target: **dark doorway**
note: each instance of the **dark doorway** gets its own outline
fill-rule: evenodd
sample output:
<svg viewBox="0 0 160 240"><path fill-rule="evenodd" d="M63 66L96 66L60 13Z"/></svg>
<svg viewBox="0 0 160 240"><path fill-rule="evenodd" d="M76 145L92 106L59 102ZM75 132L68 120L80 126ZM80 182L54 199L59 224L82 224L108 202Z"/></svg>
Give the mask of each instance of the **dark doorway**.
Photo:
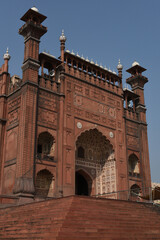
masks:
<svg viewBox="0 0 160 240"><path fill-rule="evenodd" d="M89 195L88 184L85 178L78 172L76 172L75 179L75 194L78 195L84 195L88 196Z"/></svg>

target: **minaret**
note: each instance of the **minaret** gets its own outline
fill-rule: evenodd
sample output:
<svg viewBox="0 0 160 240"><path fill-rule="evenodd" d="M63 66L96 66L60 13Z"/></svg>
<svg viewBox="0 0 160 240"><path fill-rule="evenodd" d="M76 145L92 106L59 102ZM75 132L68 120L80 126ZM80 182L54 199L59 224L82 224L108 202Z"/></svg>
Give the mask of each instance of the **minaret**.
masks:
<svg viewBox="0 0 160 240"><path fill-rule="evenodd" d="M24 51L24 60L22 68L23 73L21 94L21 102L19 122L18 137L17 163L16 166L16 176L14 188L14 193L21 197L26 198L32 198L34 193L34 180L36 143L36 128L37 120L36 116L37 112L37 105L38 83L38 73L40 65L39 62L39 48L40 38L47 32L47 28L40 24L47 18L44 15L40 14L37 8L33 7L27 11L21 19L26 23L19 29L19 33L24 37L25 50Z"/></svg>
<svg viewBox="0 0 160 240"><path fill-rule="evenodd" d="M123 67L121 63L120 62L120 58L117 66L118 73L118 77L119 76L121 80L120 83L120 87L122 87L122 71Z"/></svg>
<svg viewBox="0 0 160 240"><path fill-rule="evenodd" d="M23 76L23 82L28 81L28 80L32 82L38 83L38 71L40 66L39 63L39 48L40 38L47 32L47 28L40 24L47 18L44 15L40 14L37 8L33 7L27 11L21 19L21 20L25 22L25 23L19 30L19 34L23 36L24 38L25 49L24 50L24 61L22 66Z"/></svg>
<svg viewBox="0 0 160 240"><path fill-rule="evenodd" d="M64 34L64 30L62 30L62 33L59 39L61 44L60 48L61 52L61 61L64 62L64 54L65 46L66 38Z"/></svg>
<svg viewBox="0 0 160 240"><path fill-rule="evenodd" d="M138 62L134 61L136 62L133 62L132 67L127 70L126 71L132 75L132 76L127 79L126 82L127 83L131 85L132 89L132 91L138 95L139 95L139 101L136 105L136 112L137 110L140 114L140 121L143 121L141 122L146 123L146 111L144 97L144 86L148 81L148 80L144 75L143 77L142 73L147 70L146 69L140 66Z"/></svg>
<svg viewBox="0 0 160 240"><path fill-rule="evenodd" d="M1 174L2 168L2 164L4 144L4 139L6 124L7 105L7 85L9 81L8 64L8 63L10 59L11 58L7 47L7 50L3 57L4 59L4 63L2 66L0 74L0 82L1 80L0 87L1 85L0 90L1 88L0 93L0 176L2 176L2 172ZM0 178L0 194L1 192L1 186L2 182Z"/></svg>
<svg viewBox="0 0 160 240"><path fill-rule="evenodd" d="M126 71L131 74L131 78L130 76L126 81L127 83L131 85L132 91L138 95L139 95L139 99L136 104L135 109L138 114L139 112L139 135L140 143L139 141L140 146L141 160L142 180L143 183L144 193L148 194L148 190L151 186L150 166L149 159L148 139L147 132L146 113L146 108L144 98L144 85L148 82L148 78L142 75L142 73L147 70L146 69L140 66L138 62L135 61L132 65L133 66Z"/></svg>
<svg viewBox="0 0 160 240"><path fill-rule="evenodd" d="M6 52L3 57L4 61L3 68L3 75L2 86L2 90L1 94L4 95L8 93L6 92L7 90L7 84L8 70L8 63L11 57L10 56L9 52L8 51L8 47L6 51Z"/></svg>
<svg viewBox="0 0 160 240"><path fill-rule="evenodd" d="M4 71L8 73L8 61L9 61L11 57L9 53L8 48L7 48L6 52L3 57L4 59Z"/></svg>

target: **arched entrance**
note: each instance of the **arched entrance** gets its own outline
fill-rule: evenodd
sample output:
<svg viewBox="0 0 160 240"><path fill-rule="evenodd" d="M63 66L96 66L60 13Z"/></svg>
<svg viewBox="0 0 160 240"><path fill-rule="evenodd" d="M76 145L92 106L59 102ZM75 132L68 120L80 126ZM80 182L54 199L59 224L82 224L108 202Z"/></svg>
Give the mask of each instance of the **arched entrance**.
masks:
<svg viewBox="0 0 160 240"><path fill-rule="evenodd" d="M78 195L82 195L89 196L91 194L92 182L91 178L83 171L81 169L80 171L76 171L75 176L75 194Z"/></svg>
<svg viewBox="0 0 160 240"><path fill-rule="evenodd" d="M92 178L92 184L87 188L91 190L88 195L99 195L116 191L116 164L115 160L113 147L108 139L100 132L96 129L91 129L82 133L78 138L76 142L76 148L75 165L76 171L83 170L86 174ZM76 182L78 178L84 185L84 189L87 185L85 182L86 179L88 184L87 178L82 174L83 178L77 175ZM87 195L87 190L85 194Z"/></svg>

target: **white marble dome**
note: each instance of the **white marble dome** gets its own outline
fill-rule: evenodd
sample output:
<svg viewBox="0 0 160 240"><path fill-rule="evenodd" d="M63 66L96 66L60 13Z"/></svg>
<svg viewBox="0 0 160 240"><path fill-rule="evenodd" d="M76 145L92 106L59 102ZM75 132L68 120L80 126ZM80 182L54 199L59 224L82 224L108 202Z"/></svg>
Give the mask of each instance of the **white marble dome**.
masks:
<svg viewBox="0 0 160 240"><path fill-rule="evenodd" d="M132 64L132 68L133 67L137 65L141 65L136 61L135 60Z"/></svg>
<svg viewBox="0 0 160 240"><path fill-rule="evenodd" d="M64 34L64 30L62 30L62 33L59 39L60 41L64 41L65 43L66 39L66 38Z"/></svg>
<svg viewBox="0 0 160 240"><path fill-rule="evenodd" d="M5 61L6 60L10 60L11 57L8 51L8 47L6 51L6 52L3 57Z"/></svg>
<svg viewBox="0 0 160 240"><path fill-rule="evenodd" d="M122 72L123 66L120 62L120 58L118 62L117 68L118 72L120 69Z"/></svg>
<svg viewBox="0 0 160 240"><path fill-rule="evenodd" d="M38 10L35 6L31 8L33 11L38 12L40 11Z"/></svg>

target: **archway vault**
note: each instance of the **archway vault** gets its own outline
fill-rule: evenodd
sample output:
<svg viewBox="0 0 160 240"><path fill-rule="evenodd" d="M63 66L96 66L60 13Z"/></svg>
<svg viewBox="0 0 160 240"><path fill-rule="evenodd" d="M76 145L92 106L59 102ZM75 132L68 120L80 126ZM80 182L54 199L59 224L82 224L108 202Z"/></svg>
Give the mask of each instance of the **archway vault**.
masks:
<svg viewBox="0 0 160 240"><path fill-rule="evenodd" d="M96 129L91 129L84 132L77 138L76 145L76 153L75 160L76 170L81 169L82 169L86 172L91 176L92 176L93 182L92 187L95 189L94 194L98 195L112 192L116 191L116 164L114 154L114 150L112 145L108 139L99 131L95 128Z"/></svg>

